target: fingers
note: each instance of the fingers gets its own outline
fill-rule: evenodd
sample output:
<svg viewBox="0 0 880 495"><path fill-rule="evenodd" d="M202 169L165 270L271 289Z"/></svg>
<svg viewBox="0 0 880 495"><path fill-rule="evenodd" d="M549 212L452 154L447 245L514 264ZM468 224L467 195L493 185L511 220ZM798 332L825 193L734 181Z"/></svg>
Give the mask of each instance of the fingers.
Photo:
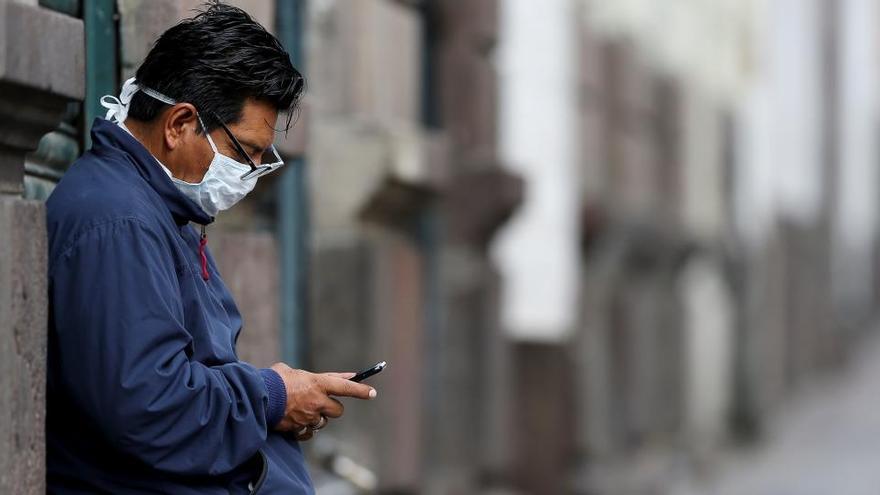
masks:
<svg viewBox="0 0 880 495"><path fill-rule="evenodd" d="M310 439L314 436L314 431L308 428L306 428L301 432L299 432L295 433L295 436L298 441L306 441Z"/></svg>
<svg viewBox="0 0 880 495"><path fill-rule="evenodd" d="M322 375L324 389L328 394L333 395L358 398L368 400L376 397L377 393L375 389L367 385L351 381L347 379L326 375Z"/></svg>
<svg viewBox="0 0 880 495"><path fill-rule="evenodd" d="M330 418L338 418L342 416L344 412L344 407L342 403L334 398L328 397L327 401L321 412L325 417Z"/></svg>

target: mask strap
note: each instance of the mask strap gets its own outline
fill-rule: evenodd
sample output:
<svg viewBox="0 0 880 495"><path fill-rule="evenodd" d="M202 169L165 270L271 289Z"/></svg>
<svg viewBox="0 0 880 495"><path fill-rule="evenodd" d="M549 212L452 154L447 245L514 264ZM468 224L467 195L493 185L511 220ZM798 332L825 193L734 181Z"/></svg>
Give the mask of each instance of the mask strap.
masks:
<svg viewBox="0 0 880 495"><path fill-rule="evenodd" d="M206 127L200 115L197 112L197 116L200 124L214 153L219 155L219 152L213 140L208 132Z"/></svg>
<svg viewBox="0 0 880 495"><path fill-rule="evenodd" d="M139 86L133 76L124 82L118 98L111 95L105 95L100 98L100 104L107 109L105 119L118 123L123 123L126 119L132 97L136 92L141 91L153 98L168 105L173 105L177 102L169 97L150 88Z"/></svg>
<svg viewBox="0 0 880 495"><path fill-rule="evenodd" d="M146 94L159 101L169 105L175 105L177 102L173 99L159 92L144 86L139 87L139 89Z"/></svg>
<svg viewBox="0 0 880 495"><path fill-rule="evenodd" d="M133 96L139 89L134 78L129 78L123 85L119 97L109 95L101 96L100 103L107 111L105 119L120 123L124 122L127 117L130 102Z"/></svg>

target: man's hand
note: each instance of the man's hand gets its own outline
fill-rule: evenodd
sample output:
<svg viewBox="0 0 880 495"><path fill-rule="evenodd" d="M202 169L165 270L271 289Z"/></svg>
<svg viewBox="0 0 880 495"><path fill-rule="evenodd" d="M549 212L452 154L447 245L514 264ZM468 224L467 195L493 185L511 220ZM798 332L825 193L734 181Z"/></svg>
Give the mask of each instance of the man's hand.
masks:
<svg viewBox="0 0 880 495"><path fill-rule="evenodd" d="M331 418L340 418L344 411L343 403L329 396L352 397L368 400L376 397L376 390L369 386L348 380L356 373L322 373L318 374L291 368L283 363L276 363L270 367L281 376L287 390L287 400L284 418L276 425L275 430L295 432L298 440L309 440L315 432L309 427L319 425Z"/></svg>

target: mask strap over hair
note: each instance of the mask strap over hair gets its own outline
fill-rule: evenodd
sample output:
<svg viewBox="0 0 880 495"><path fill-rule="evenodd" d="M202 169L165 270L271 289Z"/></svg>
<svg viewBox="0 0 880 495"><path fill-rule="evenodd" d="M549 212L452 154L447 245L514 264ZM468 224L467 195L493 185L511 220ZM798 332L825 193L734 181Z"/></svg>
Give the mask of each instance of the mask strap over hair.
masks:
<svg viewBox="0 0 880 495"><path fill-rule="evenodd" d="M175 105L177 102L173 99L159 92L147 87L143 86L138 86L141 91L157 100L169 105Z"/></svg>
<svg viewBox="0 0 880 495"><path fill-rule="evenodd" d="M157 100L169 105L173 105L178 102L169 97L150 88L138 85L135 78L133 77L125 81L122 87L119 97L108 95L101 97L100 102L102 106L108 109L104 119L110 120L116 123L122 123L126 120L131 100L133 96L136 92L140 91Z"/></svg>

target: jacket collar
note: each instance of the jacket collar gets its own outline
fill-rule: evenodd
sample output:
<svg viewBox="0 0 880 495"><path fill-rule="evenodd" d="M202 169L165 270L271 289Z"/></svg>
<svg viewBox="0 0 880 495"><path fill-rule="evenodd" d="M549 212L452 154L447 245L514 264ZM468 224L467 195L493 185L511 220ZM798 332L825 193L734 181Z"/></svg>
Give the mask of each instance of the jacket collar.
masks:
<svg viewBox="0 0 880 495"><path fill-rule="evenodd" d="M203 225L213 222L214 218L210 216L198 205L180 192L159 164L157 160L138 140L114 123L101 118L96 118L92 125L91 136L94 150L100 152L102 148L111 148L127 154L132 158L132 162L140 174L162 199L164 203L178 224L193 222Z"/></svg>

